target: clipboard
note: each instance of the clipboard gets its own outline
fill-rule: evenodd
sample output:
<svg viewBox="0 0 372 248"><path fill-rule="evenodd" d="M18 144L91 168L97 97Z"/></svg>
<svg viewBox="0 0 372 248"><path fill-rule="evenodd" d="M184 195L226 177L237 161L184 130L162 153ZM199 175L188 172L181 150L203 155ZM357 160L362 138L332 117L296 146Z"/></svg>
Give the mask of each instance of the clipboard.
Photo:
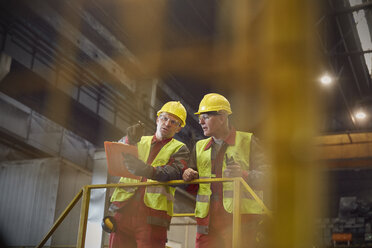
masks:
<svg viewBox="0 0 372 248"><path fill-rule="evenodd" d="M123 159L127 153L136 156L134 157L138 157L138 150L136 146L129 145L118 142L113 142L105 141L104 144L106 154L108 170L108 173L113 176L118 176L131 178L136 179L140 179L141 177L132 174L128 171L126 166L124 164Z"/></svg>

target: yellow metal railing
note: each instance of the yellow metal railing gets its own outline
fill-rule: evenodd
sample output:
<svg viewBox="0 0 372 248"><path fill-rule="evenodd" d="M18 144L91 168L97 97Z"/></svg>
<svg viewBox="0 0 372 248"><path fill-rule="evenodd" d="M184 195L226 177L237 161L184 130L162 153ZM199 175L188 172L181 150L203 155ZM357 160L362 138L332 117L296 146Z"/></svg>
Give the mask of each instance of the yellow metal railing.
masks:
<svg viewBox="0 0 372 248"><path fill-rule="evenodd" d="M39 244L36 248L41 248L47 241L62 222L67 215L80 199L82 197L82 201L80 219L78 235L77 248L82 248L85 244L85 237L87 226L87 222L89 206L90 194L92 189L112 188L119 187L138 187L158 185L170 185L195 184L204 183L227 182L234 182L233 215L233 247L240 247L240 228L241 224L240 219L240 201L241 183L244 187L259 204L263 209L265 214L271 216L271 213L262 201L245 181L240 177L238 178L226 178L204 179L199 179L188 182L181 180L176 180L162 183L158 182L150 182L130 183L122 184L124 183L113 184L91 185L87 185L83 187L66 208ZM182 213L178 214L174 214L174 217L181 217L194 216L194 213Z"/></svg>

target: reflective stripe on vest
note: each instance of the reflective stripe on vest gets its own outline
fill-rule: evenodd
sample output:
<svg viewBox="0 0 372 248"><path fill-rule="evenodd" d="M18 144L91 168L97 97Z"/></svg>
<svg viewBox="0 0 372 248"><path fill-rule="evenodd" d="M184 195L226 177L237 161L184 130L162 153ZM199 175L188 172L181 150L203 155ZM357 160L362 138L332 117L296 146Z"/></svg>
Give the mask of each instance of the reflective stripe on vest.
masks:
<svg viewBox="0 0 372 248"><path fill-rule="evenodd" d="M147 223L153 225L169 228L170 224L170 221L166 219L155 216L147 216Z"/></svg>
<svg viewBox="0 0 372 248"><path fill-rule="evenodd" d="M199 193L196 197L196 201L199 202L209 202L210 198L210 196L208 195L199 195Z"/></svg>
<svg viewBox="0 0 372 248"><path fill-rule="evenodd" d="M168 215L172 216L173 212L173 204L175 191L175 187L165 186L147 186L144 197L144 201L145 205L153 209L167 211ZM178 140L172 139L161 149L155 158L151 165L154 167L166 165L168 163L170 156L179 150L184 144ZM137 143L138 149L138 158L143 161L146 162L150 153L151 143L153 136L143 136L140 142ZM116 188L111 198L111 201L125 201L133 196L137 187L131 187L129 190L123 187L124 188ZM124 183L141 182L135 179L121 177L119 182ZM154 180L146 180L150 182Z"/></svg>
<svg viewBox="0 0 372 248"><path fill-rule="evenodd" d="M147 193L154 193L161 194L166 196L168 201L170 201L174 202L174 196L172 194L168 193L165 187L163 186L148 186L146 190Z"/></svg>
<svg viewBox="0 0 372 248"><path fill-rule="evenodd" d="M235 145L227 147L222 167L222 175L226 167L226 157L231 158L242 167L242 170L249 170L249 157L251 138L252 134L250 133L236 131ZM211 148L204 150L207 144L210 142L211 138L206 138L208 139L201 140L196 143L196 147L197 167L200 178L211 178ZM204 218L208 215L210 202L211 191L211 187L210 183L204 183L199 185L196 204L195 216L199 218ZM243 214L259 214L263 213L263 210L255 200L253 200L249 193L242 189L242 199L241 210ZM233 205L233 182L223 182L223 202L224 208L227 212L232 213ZM259 195L262 192L258 192Z"/></svg>

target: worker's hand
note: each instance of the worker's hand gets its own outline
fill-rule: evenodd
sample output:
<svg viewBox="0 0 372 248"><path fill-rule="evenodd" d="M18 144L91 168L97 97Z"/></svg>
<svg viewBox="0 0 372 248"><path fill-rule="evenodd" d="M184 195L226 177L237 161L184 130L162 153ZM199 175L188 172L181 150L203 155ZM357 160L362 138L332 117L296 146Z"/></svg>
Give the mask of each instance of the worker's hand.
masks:
<svg viewBox="0 0 372 248"><path fill-rule="evenodd" d="M130 173L131 173L138 176L142 176L148 178L152 178L154 170L154 167L151 166L146 164L141 160L130 154L125 154L124 159L124 163Z"/></svg>
<svg viewBox="0 0 372 248"><path fill-rule="evenodd" d="M190 181L198 178L199 177L198 172L192 169L193 168L189 168L185 170L182 177L184 181Z"/></svg>
<svg viewBox="0 0 372 248"><path fill-rule="evenodd" d="M142 122L138 121L138 123L134 125L127 128L127 136L129 144L134 145L139 142L144 133L144 125Z"/></svg>
<svg viewBox="0 0 372 248"><path fill-rule="evenodd" d="M229 164L231 165L227 165L225 170L224 173L224 177L240 177L242 176L242 172L241 168L239 164Z"/></svg>

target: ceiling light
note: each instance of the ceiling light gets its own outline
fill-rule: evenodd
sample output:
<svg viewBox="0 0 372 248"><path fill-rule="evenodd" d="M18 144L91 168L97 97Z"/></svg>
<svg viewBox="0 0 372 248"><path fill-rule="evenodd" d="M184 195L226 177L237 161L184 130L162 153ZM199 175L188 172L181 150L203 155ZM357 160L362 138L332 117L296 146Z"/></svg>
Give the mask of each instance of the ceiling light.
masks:
<svg viewBox="0 0 372 248"><path fill-rule="evenodd" d="M360 120L365 119L366 118L366 114L362 111L358 111L355 115L356 118Z"/></svg>
<svg viewBox="0 0 372 248"><path fill-rule="evenodd" d="M332 78L328 75L324 75L320 78L320 82L324 85L328 85L332 83Z"/></svg>

